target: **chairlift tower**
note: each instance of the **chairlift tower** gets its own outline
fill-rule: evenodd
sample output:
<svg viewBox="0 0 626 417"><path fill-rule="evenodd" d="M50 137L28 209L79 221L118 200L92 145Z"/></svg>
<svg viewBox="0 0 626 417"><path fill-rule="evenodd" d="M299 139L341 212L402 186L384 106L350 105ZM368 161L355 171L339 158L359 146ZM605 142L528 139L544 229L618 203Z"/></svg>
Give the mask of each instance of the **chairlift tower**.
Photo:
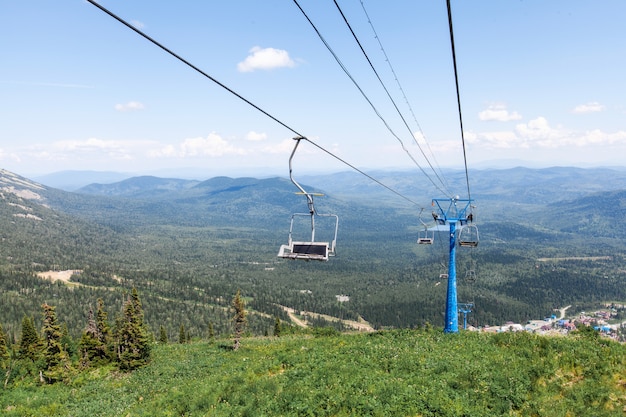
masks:
<svg viewBox="0 0 626 417"><path fill-rule="evenodd" d="M456 253L457 239L461 232L457 232L458 225L460 230L474 219L471 210L472 199L461 199L457 196L452 198L444 199L433 199L432 204L435 209L433 216L436 222L441 225L449 224L449 251L448 280L446 302L445 324L444 329L444 333L458 333L458 314L457 291L456 260ZM477 231L475 236L466 233L459 241L459 245L464 246L477 246L478 242Z"/></svg>
<svg viewBox="0 0 626 417"><path fill-rule="evenodd" d="M472 311L473 303L460 303L458 304L459 308L459 313L463 313L463 329L466 330L467 328L467 314L471 313Z"/></svg>

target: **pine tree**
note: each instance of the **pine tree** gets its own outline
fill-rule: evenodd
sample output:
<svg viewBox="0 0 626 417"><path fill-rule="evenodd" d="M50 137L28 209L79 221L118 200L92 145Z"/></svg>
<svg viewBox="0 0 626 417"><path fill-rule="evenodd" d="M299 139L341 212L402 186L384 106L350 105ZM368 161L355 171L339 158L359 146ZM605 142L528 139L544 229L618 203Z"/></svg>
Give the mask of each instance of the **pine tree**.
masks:
<svg viewBox="0 0 626 417"><path fill-rule="evenodd" d="M240 346L240 341L247 322L245 307L245 303L241 296L240 290L238 289L232 303L235 313L232 319L234 327L234 341L233 350L238 350Z"/></svg>
<svg viewBox="0 0 626 417"><path fill-rule="evenodd" d="M99 336L99 340L103 351L102 358L106 358L109 360L113 359L113 353L114 349L113 346L112 333L111 328L108 321L108 314L104 308L104 303L102 298L98 298L97 302L96 321L96 326L98 330Z"/></svg>
<svg viewBox="0 0 626 417"><path fill-rule="evenodd" d="M274 330L273 332L275 337L280 337L282 329L281 323L279 318L277 317L275 317Z"/></svg>
<svg viewBox="0 0 626 417"><path fill-rule="evenodd" d="M103 364L109 362L111 358L110 349L94 316L93 309L89 309L87 325L82 335L80 343L81 361L81 365L84 366Z"/></svg>
<svg viewBox="0 0 626 417"><path fill-rule="evenodd" d="M19 346L18 357L21 359L29 359L34 362L37 360L41 352L41 341L35 327L33 320L29 317L25 316L22 321L21 336Z"/></svg>
<svg viewBox="0 0 626 417"><path fill-rule="evenodd" d="M1 323L0 325L0 368L5 368L5 365L9 358L9 352L7 340L6 335L5 336Z"/></svg>
<svg viewBox="0 0 626 417"><path fill-rule="evenodd" d="M163 325L161 325L160 327L159 336L159 340L158 338L159 343L163 344L167 344L168 342L167 332L166 331Z"/></svg>
<svg viewBox="0 0 626 417"><path fill-rule="evenodd" d="M69 356L63 347L61 340L63 336L60 325L57 322L55 307L45 303L42 305L43 311L43 325L42 332L44 343L44 351L45 369L43 374L49 383L61 380L68 375L70 368Z"/></svg>
<svg viewBox="0 0 626 417"><path fill-rule="evenodd" d="M179 336L178 343L180 344L184 344L186 341L186 337L185 329L183 324L181 324L179 330Z"/></svg>
<svg viewBox="0 0 626 417"><path fill-rule="evenodd" d="M211 341L213 340L215 336L214 329L212 322L209 322L208 328L209 338Z"/></svg>
<svg viewBox="0 0 626 417"><path fill-rule="evenodd" d="M134 288L131 294L124 304L122 311L122 316L117 320L116 329L116 348L118 364L121 370L132 370L144 365L148 362L150 355L149 337L143 321L143 311L136 288Z"/></svg>
<svg viewBox="0 0 626 417"><path fill-rule="evenodd" d="M76 354L77 350L76 344L74 340L69 333L69 329L68 328L67 323L63 322L61 325L61 331L62 335L61 342L63 347L67 353L70 358L71 358Z"/></svg>

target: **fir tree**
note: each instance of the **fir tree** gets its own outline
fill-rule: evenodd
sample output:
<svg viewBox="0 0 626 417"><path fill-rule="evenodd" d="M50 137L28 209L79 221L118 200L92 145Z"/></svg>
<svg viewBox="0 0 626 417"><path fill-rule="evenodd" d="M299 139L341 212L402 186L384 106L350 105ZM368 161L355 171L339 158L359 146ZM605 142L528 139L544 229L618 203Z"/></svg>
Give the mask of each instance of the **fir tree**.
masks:
<svg viewBox="0 0 626 417"><path fill-rule="evenodd" d="M110 354L108 346L103 340L102 333L94 316L93 309L89 309L87 325L82 335L80 343L81 361L81 366L88 366L91 364L102 364L108 362L110 359Z"/></svg>
<svg viewBox="0 0 626 417"><path fill-rule="evenodd" d="M212 322L209 322L208 328L209 338L211 341L213 340L215 336L214 329Z"/></svg>
<svg viewBox="0 0 626 417"><path fill-rule="evenodd" d="M277 317L275 317L274 330L273 332L275 337L280 337L282 329L281 322L279 318Z"/></svg>
<svg viewBox="0 0 626 417"><path fill-rule="evenodd" d="M44 375L48 382L53 382L61 380L67 375L70 369L70 364L69 357L62 344L61 340L63 336L60 325L57 322L55 307L45 303L42 305L43 311L43 325L42 332L44 343L44 349L43 351L45 363Z"/></svg>
<svg viewBox="0 0 626 417"><path fill-rule="evenodd" d="M5 336L1 323L0 325L0 368L4 368L6 363L8 361L10 354L9 356L9 352L8 345L6 335Z"/></svg>
<svg viewBox="0 0 626 417"><path fill-rule="evenodd" d="M235 311L235 313L232 319L234 327L234 341L233 350L238 350L240 346L240 341L247 322L245 307L245 303L241 296L240 290L238 290L233 300L232 305Z"/></svg>
<svg viewBox="0 0 626 417"><path fill-rule="evenodd" d="M158 338L159 343L163 344L167 344L168 342L167 332L166 331L163 325L161 325L160 327L159 336L159 340Z"/></svg>
<svg viewBox="0 0 626 417"><path fill-rule="evenodd" d="M186 336L185 329L183 324L181 324L179 330L179 336L178 343L183 344L186 342Z"/></svg>
<svg viewBox="0 0 626 417"><path fill-rule="evenodd" d="M132 370L144 365L148 362L150 355L149 337L143 321L143 310L138 295L137 290L134 288L131 294L124 304L121 317L117 320L116 331L116 350L118 363L121 370Z"/></svg>
<svg viewBox="0 0 626 417"><path fill-rule="evenodd" d="M67 324L64 321L61 325L61 329L62 335L61 342L63 347L67 353L70 358L72 358L76 354L77 350L76 344L74 339L70 336L69 331Z"/></svg>
<svg viewBox="0 0 626 417"><path fill-rule="evenodd" d="M99 340L102 346L103 352L103 358L112 359L113 357L113 347L112 332L108 320L108 314L104 308L104 303L102 298L98 298L97 302L96 321L96 326L98 330Z"/></svg>
<svg viewBox="0 0 626 417"><path fill-rule="evenodd" d="M37 360L41 352L41 341L35 327L33 320L29 317L25 316L22 321L21 336L19 346L18 357L21 359L29 359L34 362Z"/></svg>

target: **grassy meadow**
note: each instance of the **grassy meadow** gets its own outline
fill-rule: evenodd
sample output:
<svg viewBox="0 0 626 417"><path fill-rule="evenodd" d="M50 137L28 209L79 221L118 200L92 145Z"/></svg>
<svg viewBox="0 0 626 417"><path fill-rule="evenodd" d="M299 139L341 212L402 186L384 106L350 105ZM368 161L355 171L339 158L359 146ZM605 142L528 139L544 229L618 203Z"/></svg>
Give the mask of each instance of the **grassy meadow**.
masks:
<svg viewBox="0 0 626 417"><path fill-rule="evenodd" d="M342 334L330 329L318 329L305 334L286 335L282 337L244 338L238 351L232 351L232 341L225 339L207 342L155 344L149 365L129 373L121 373L111 366L78 371L67 381L49 385L41 385L34 376L27 376L0 389L0 414L10 416L409 416L623 416L626 411L626 346L600 338L592 332L566 337L546 337L523 333L486 334L467 332L449 335L434 329L384 331L372 333Z"/></svg>

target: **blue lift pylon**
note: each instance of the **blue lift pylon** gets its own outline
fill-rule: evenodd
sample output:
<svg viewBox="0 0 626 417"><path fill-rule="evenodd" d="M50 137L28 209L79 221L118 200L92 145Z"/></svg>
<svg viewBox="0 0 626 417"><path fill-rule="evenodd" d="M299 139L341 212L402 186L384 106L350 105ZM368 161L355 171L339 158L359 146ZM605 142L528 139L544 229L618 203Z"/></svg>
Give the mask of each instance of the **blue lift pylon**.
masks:
<svg viewBox="0 0 626 417"><path fill-rule="evenodd" d="M433 211L433 218L441 225L449 224L449 235L450 239L449 248L448 283L447 289L444 333L458 333L458 316L456 266L457 226L459 226L459 231L464 226L473 221L473 216L471 212L471 204L473 200L456 197L444 199L433 199L432 204L436 211ZM478 242L477 233L476 236L463 241L465 246L477 246Z"/></svg>
<svg viewBox="0 0 626 417"><path fill-rule="evenodd" d="M466 330L467 328L467 314L471 313L472 311L473 303L460 303L458 304L459 308L459 313L463 313L463 329Z"/></svg>

